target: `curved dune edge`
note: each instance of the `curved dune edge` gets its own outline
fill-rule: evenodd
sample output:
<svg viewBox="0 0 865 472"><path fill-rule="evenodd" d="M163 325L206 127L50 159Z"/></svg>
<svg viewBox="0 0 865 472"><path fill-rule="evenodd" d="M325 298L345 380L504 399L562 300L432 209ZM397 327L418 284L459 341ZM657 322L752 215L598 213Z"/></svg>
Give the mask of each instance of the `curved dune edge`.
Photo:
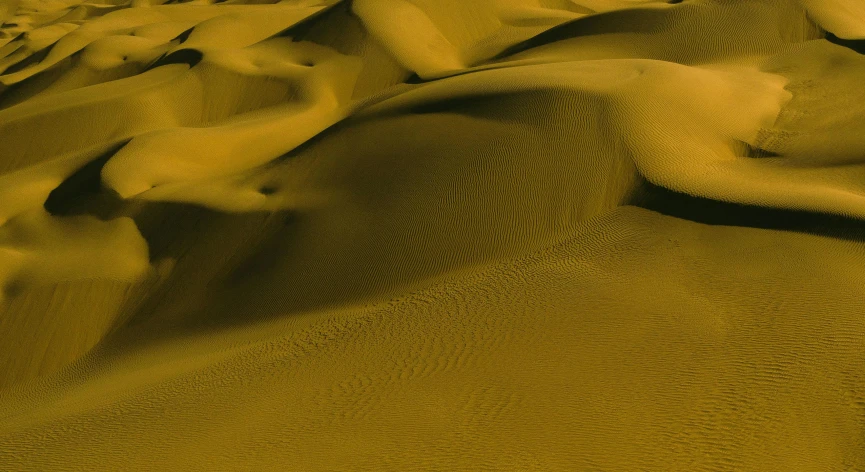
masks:
<svg viewBox="0 0 865 472"><path fill-rule="evenodd" d="M865 39L865 5L851 0L832 0L828 1L806 0L799 0L809 13L823 28L844 39Z"/></svg>
<svg viewBox="0 0 865 472"><path fill-rule="evenodd" d="M0 470L264 469L629 470L856 470L864 468L865 393L861 273L865 216L862 25L856 1L444 0L93 2L19 0L0 7L0 338L0 399Z"/></svg>

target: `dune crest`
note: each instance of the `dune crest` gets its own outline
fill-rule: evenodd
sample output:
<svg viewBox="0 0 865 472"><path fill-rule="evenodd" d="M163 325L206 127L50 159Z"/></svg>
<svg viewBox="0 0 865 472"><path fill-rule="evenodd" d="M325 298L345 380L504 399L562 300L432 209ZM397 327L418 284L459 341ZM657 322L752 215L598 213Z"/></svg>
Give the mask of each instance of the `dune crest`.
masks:
<svg viewBox="0 0 865 472"><path fill-rule="evenodd" d="M865 39L865 7L862 3L851 0L831 0L827 1L807 0L801 0L802 4L821 27L844 39Z"/></svg>

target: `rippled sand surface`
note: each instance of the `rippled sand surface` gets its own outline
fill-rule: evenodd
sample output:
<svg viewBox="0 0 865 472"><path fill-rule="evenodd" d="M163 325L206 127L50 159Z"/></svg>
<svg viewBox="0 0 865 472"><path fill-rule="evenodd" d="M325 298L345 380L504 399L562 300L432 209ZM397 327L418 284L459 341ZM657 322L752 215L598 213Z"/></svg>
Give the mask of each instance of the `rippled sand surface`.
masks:
<svg viewBox="0 0 865 472"><path fill-rule="evenodd" d="M106 470L388 470L865 471L865 4L857 0L227 0L222 2L161 0L1 0L0 13L0 471Z"/></svg>

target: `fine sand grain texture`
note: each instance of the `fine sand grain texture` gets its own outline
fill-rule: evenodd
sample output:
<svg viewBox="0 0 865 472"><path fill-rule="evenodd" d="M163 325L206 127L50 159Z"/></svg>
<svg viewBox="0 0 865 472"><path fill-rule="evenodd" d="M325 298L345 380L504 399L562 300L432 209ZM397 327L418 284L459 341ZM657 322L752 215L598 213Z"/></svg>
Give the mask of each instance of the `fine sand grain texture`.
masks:
<svg viewBox="0 0 865 472"><path fill-rule="evenodd" d="M865 4L857 0L22 0L0 2L0 471L440 470L445 471L865 471L865 76Z"/></svg>

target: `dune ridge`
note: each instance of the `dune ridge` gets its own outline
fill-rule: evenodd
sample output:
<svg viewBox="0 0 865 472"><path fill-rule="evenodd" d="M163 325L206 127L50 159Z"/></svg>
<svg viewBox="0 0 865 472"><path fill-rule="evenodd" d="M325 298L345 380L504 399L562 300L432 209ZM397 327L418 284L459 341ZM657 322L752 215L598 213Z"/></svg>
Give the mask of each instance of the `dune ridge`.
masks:
<svg viewBox="0 0 865 472"><path fill-rule="evenodd" d="M21 0L0 8L0 470L857 470L865 468L865 323L862 318L865 200L862 76L865 14L855 0L481 0L227 1Z"/></svg>

